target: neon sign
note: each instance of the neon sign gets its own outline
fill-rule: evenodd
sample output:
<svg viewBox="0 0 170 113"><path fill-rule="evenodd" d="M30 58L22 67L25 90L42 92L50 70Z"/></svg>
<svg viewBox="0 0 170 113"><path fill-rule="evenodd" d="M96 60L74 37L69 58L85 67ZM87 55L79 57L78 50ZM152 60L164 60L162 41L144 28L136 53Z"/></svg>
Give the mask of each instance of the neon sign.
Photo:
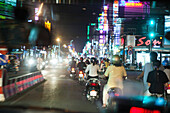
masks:
<svg viewBox="0 0 170 113"><path fill-rule="evenodd" d="M150 44L150 40L148 39L145 38L147 37L142 37L138 39L137 40L136 45L139 46L149 46ZM162 39L160 38L154 38L156 39L152 39L152 43L154 47L155 46L157 45L162 46Z"/></svg>
<svg viewBox="0 0 170 113"><path fill-rule="evenodd" d="M107 16L107 14L108 6L104 6L104 31L108 31Z"/></svg>
<svg viewBox="0 0 170 113"><path fill-rule="evenodd" d="M37 15L39 8L35 8L35 20L39 20L38 13Z"/></svg>
<svg viewBox="0 0 170 113"><path fill-rule="evenodd" d="M126 2L125 5L127 7L140 7L144 5L140 2L134 3L136 2Z"/></svg>

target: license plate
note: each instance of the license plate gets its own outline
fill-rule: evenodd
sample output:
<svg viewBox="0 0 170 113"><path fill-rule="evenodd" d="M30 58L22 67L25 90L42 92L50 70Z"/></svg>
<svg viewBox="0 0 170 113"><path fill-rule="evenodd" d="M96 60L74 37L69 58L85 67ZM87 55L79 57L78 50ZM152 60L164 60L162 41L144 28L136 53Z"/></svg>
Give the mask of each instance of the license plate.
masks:
<svg viewBox="0 0 170 113"><path fill-rule="evenodd" d="M83 74L79 74L79 77L83 77Z"/></svg>
<svg viewBox="0 0 170 113"><path fill-rule="evenodd" d="M170 94L170 89L168 89L167 92L167 94Z"/></svg>
<svg viewBox="0 0 170 113"><path fill-rule="evenodd" d="M75 73L75 71L70 71L73 73Z"/></svg>
<svg viewBox="0 0 170 113"><path fill-rule="evenodd" d="M95 91L90 91L90 96L97 96L97 92Z"/></svg>

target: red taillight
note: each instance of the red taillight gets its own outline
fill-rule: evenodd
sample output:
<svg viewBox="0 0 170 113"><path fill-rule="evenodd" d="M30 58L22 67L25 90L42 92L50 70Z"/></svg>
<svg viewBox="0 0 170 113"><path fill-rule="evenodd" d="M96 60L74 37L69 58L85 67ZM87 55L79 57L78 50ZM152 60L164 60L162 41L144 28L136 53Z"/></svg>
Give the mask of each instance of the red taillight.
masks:
<svg viewBox="0 0 170 113"><path fill-rule="evenodd" d="M79 74L83 74L82 70L81 72L80 70Z"/></svg>
<svg viewBox="0 0 170 113"><path fill-rule="evenodd" d="M162 113L158 110L150 110L142 108L136 107L132 107L131 106L130 113Z"/></svg>
<svg viewBox="0 0 170 113"><path fill-rule="evenodd" d="M93 86L97 86L99 84L97 83L92 83L89 85Z"/></svg>
<svg viewBox="0 0 170 113"><path fill-rule="evenodd" d="M113 94L116 96L121 96L117 93Z"/></svg>
<svg viewBox="0 0 170 113"><path fill-rule="evenodd" d="M170 88L170 84L168 84L168 88Z"/></svg>
<svg viewBox="0 0 170 113"><path fill-rule="evenodd" d="M72 71L75 71L74 67L73 69L72 67Z"/></svg>

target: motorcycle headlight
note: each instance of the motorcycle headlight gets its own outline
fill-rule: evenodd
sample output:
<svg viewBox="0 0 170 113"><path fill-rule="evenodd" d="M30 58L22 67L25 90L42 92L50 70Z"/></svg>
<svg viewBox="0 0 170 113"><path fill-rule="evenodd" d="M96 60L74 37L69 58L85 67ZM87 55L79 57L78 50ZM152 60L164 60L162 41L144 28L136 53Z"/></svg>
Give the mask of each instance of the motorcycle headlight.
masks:
<svg viewBox="0 0 170 113"><path fill-rule="evenodd" d="M45 65L47 63L43 62L42 61L42 65Z"/></svg>
<svg viewBox="0 0 170 113"><path fill-rule="evenodd" d="M31 65L35 63L36 62L32 59L29 59L28 64Z"/></svg>
<svg viewBox="0 0 170 113"><path fill-rule="evenodd" d="M57 59L53 59L49 61L53 64L55 64L59 61Z"/></svg>

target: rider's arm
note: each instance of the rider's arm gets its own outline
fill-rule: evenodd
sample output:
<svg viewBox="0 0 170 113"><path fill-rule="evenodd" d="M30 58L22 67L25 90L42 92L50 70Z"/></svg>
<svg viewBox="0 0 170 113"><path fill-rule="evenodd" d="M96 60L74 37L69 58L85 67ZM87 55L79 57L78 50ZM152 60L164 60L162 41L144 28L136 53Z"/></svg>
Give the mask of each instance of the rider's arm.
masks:
<svg viewBox="0 0 170 113"><path fill-rule="evenodd" d="M100 72L101 71L99 65L97 65L97 71Z"/></svg>
<svg viewBox="0 0 170 113"><path fill-rule="evenodd" d="M138 79L142 78L144 76L145 68L146 67L147 69L147 64L145 64L145 65L142 72L137 78Z"/></svg>
<svg viewBox="0 0 170 113"><path fill-rule="evenodd" d="M88 65L85 71L86 74L89 70L89 65Z"/></svg>
<svg viewBox="0 0 170 113"><path fill-rule="evenodd" d="M164 80L163 80L165 88L166 87L168 87L168 84L169 80L165 72L164 71L162 76L164 76Z"/></svg>
<svg viewBox="0 0 170 113"><path fill-rule="evenodd" d="M167 87L168 87L168 83L165 83L164 86Z"/></svg>
<svg viewBox="0 0 170 113"><path fill-rule="evenodd" d="M150 87L151 85L151 83L153 79L151 77L151 72L149 72L147 79L148 86Z"/></svg>
<svg viewBox="0 0 170 113"><path fill-rule="evenodd" d="M151 85L151 83L148 83L149 88Z"/></svg>
<svg viewBox="0 0 170 113"><path fill-rule="evenodd" d="M126 77L127 77L127 74L125 68L123 66L123 76Z"/></svg>
<svg viewBox="0 0 170 113"><path fill-rule="evenodd" d="M138 79L142 78L144 75L144 71L142 71L142 73L136 78Z"/></svg>
<svg viewBox="0 0 170 113"><path fill-rule="evenodd" d="M127 73L124 67L123 68L123 76L124 80L127 79Z"/></svg>
<svg viewBox="0 0 170 113"><path fill-rule="evenodd" d="M104 75L106 77L110 76L109 75L109 69L111 68L108 67L105 72Z"/></svg>

